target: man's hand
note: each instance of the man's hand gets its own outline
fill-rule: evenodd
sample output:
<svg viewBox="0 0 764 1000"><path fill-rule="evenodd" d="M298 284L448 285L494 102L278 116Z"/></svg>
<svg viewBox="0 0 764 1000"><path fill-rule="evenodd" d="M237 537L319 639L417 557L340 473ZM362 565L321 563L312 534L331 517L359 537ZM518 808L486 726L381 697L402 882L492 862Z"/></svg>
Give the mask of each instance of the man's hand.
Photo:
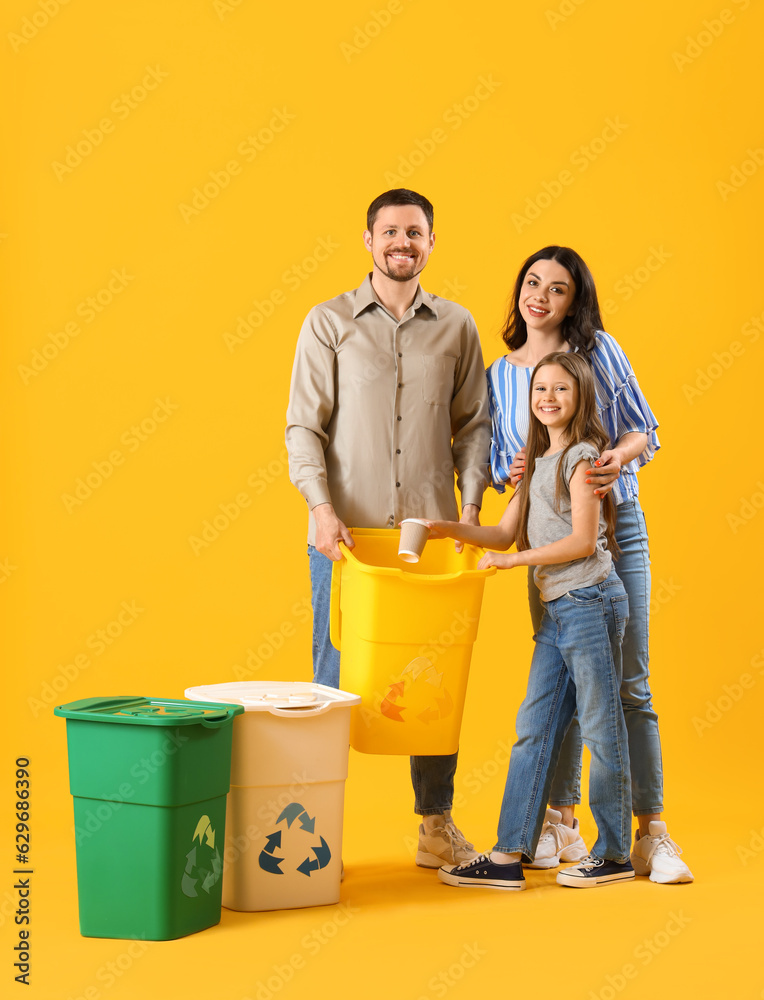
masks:
<svg viewBox="0 0 764 1000"><path fill-rule="evenodd" d="M526 450L523 446L516 454L509 468L509 481L511 486L515 489L525 474L526 456Z"/></svg>
<svg viewBox="0 0 764 1000"><path fill-rule="evenodd" d="M467 524L475 526L479 526L480 522L479 517L481 508L473 504L468 504L463 506L462 515L459 523ZM454 542L456 552L463 552L464 543L458 540Z"/></svg>
<svg viewBox="0 0 764 1000"><path fill-rule="evenodd" d="M339 561L342 557L338 542L342 541L351 550L355 544L349 531L342 521L338 518L331 503L323 503L313 508L312 512L315 519L317 530L315 548L333 561Z"/></svg>
<svg viewBox="0 0 764 1000"><path fill-rule="evenodd" d="M517 553L501 553L493 551L487 551L478 563L477 568L479 570L487 569L493 567L500 569L512 568L519 565Z"/></svg>
<svg viewBox="0 0 764 1000"><path fill-rule="evenodd" d="M592 468L587 474L586 482L595 485L594 494L603 497L611 491L620 474L622 463L621 456L617 450L607 450L602 453Z"/></svg>

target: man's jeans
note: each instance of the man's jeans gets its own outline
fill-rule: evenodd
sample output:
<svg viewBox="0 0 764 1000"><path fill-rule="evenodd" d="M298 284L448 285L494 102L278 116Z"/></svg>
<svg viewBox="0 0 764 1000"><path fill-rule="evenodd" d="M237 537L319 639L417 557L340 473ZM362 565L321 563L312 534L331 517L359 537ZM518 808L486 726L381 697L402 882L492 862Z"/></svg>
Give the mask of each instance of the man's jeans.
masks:
<svg viewBox="0 0 764 1000"><path fill-rule="evenodd" d="M526 696L519 710L516 725L518 739L513 748L500 816L496 851L521 852L526 862L534 858L550 790L553 768L567 728L577 709L583 740L591 751L590 806L599 832L592 853L598 857L623 863L630 854L631 800L628 741L619 691L621 682L621 645L628 616L628 597L616 573L612 570L608 578L599 585L577 589L543 605L544 611L534 650Z"/></svg>
<svg viewBox="0 0 764 1000"><path fill-rule="evenodd" d="M649 621L651 580L648 541L645 519L637 498L633 498L617 506L616 537L622 553L615 563L616 572L624 584L629 604L629 619L623 642L623 675L621 697L628 734L631 765L632 809L635 816L655 814L663 812L663 775L661 747L657 715L652 705L649 683ZM581 737L578 722L574 719L562 746L550 793L550 804L556 807L580 803ZM530 570L528 584L530 609L535 633L540 626L542 605Z"/></svg>
<svg viewBox="0 0 764 1000"><path fill-rule="evenodd" d="M340 689L340 652L333 647L330 640L330 612L332 561L309 544L308 551L311 578L313 617L313 658L314 682ZM457 754L437 756L416 756L410 758L412 782L415 794L415 812L420 815L430 815L441 814L452 808Z"/></svg>

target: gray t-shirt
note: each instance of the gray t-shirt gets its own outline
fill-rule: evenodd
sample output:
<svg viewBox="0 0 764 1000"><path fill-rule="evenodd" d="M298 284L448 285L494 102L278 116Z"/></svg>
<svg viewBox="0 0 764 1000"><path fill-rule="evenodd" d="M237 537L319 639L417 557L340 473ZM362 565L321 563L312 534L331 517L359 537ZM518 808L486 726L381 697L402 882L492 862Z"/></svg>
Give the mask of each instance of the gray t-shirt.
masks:
<svg viewBox="0 0 764 1000"><path fill-rule="evenodd" d="M572 533L572 522L569 483L577 464L583 459L593 463L600 454L592 444L583 442L570 449L565 456L564 471L565 489L560 492L559 510L555 510L555 488L557 468L562 452L538 458L530 485L530 505L528 525L528 536L531 547L537 548L557 541ZM575 589L595 585L606 579L612 569L612 557L606 546L606 521L601 507L597 545L594 553L590 556L559 564L536 566L533 576L543 601L554 600Z"/></svg>

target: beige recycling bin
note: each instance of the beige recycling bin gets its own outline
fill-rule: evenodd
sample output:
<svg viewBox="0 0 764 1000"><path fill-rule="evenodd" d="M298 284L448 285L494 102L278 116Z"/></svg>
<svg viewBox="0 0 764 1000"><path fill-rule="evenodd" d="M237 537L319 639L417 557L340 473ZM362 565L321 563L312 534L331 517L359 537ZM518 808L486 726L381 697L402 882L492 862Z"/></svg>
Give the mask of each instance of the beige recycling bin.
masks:
<svg viewBox="0 0 764 1000"><path fill-rule="evenodd" d="M236 682L188 688L185 697L242 705L246 711L234 721L230 791L228 795L222 897L223 906L236 910L255 911L331 904L340 901L344 791L348 770L350 710L361 697L311 682L256 682Z"/></svg>

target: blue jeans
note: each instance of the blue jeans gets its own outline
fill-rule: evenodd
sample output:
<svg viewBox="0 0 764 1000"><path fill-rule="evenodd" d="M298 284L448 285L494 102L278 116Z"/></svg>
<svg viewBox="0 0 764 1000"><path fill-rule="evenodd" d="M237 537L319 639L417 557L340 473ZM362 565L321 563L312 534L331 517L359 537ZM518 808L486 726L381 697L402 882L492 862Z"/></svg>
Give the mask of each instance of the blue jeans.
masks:
<svg viewBox="0 0 764 1000"><path fill-rule="evenodd" d="M313 616L313 658L314 682L340 689L340 653L330 642L330 614L332 561L309 544L308 551L311 580ZM442 814L452 808L457 753L449 755L435 756L415 756L410 758L411 774L415 797L415 812L420 815L431 815Z"/></svg>
<svg viewBox="0 0 764 1000"><path fill-rule="evenodd" d="M621 695L628 735L631 765L632 807L635 816L663 812L663 769L658 717L652 705L649 683L649 619L651 579L648 539L645 519L637 497L618 505L616 538L622 552L614 565L628 595L629 619L623 642L623 677ZM550 793L550 802L553 806L572 805L580 803L581 737L578 722L574 719L562 746ZM531 571L528 583L530 609L535 632L539 629L542 613L541 604Z"/></svg>
<svg viewBox="0 0 764 1000"><path fill-rule="evenodd" d="M497 851L522 853L523 860L530 861L535 854L551 786L553 769L563 739L576 710L583 739L591 752L590 805L599 833L592 852L598 857L623 863L630 854L631 800L628 739L619 694L621 679L621 646L628 617L628 600L624 587L613 570L606 580L598 585L577 589L543 605L544 611L533 654L526 696L519 710L516 723L517 741L513 746L498 827Z"/></svg>

